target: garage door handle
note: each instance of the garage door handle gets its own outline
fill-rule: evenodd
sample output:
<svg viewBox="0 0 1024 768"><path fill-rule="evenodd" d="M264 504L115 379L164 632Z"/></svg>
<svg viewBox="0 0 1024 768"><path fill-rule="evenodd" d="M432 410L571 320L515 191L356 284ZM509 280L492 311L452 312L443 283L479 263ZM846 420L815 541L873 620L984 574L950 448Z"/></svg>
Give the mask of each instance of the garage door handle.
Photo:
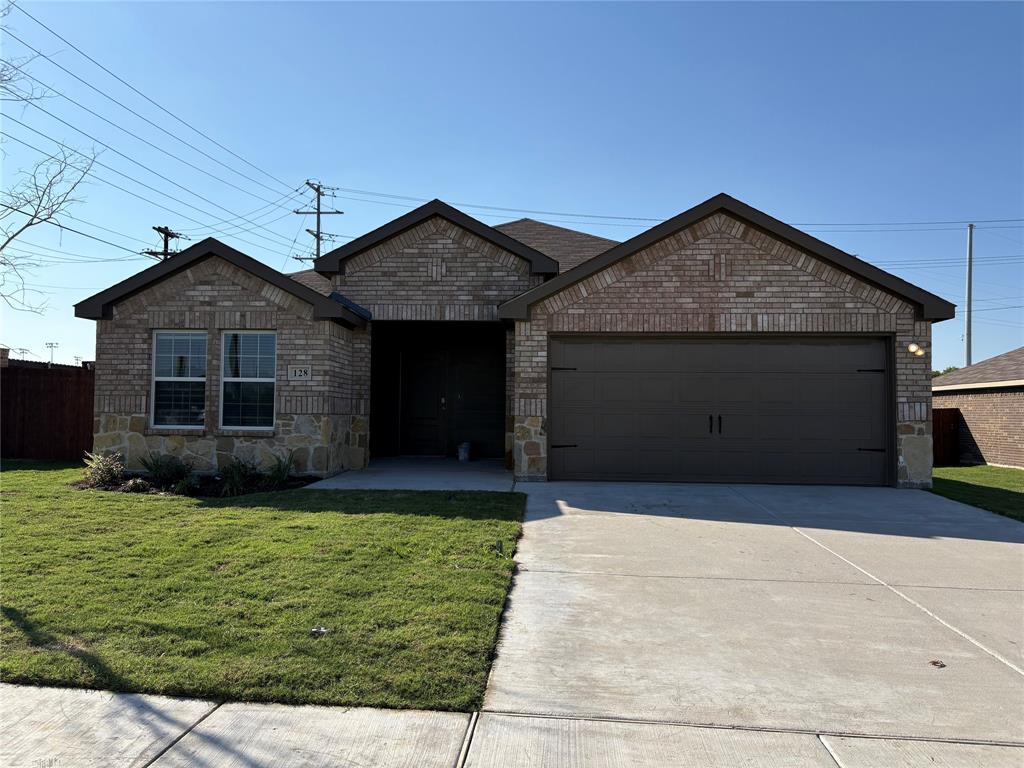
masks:
<svg viewBox="0 0 1024 768"><path fill-rule="evenodd" d="M709 426L709 434L713 433L713 416L709 414L708 418Z"/></svg>
<svg viewBox="0 0 1024 768"><path fill-rule="evenodd" d="M579 446L576 444L554 444L549 446L552 449L575 448Z"/></svg>
<svg viewBox="0 0 1024 768"><path fill-rule="evenodd" d="M857 448L857 451L862 452L872 452L885 453L887 449L883 448Z"/></svg>
<svg viewBox="0 0 1024 768"><path fill-rule="evenodd" d="M718 433L721 434L722 432L722 417L720 414L718 417Z"/></svg>

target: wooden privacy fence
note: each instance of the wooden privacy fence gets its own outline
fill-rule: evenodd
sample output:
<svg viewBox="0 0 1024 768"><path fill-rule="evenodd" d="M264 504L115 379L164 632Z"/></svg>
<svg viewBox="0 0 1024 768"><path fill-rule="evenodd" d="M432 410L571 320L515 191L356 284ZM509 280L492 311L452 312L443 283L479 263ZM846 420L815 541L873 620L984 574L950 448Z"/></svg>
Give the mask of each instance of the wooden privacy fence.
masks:
<svg viewBox="0 0 1024 768"><path fill-rule="evenodd" d="M933 408L932 412L933 416L932 432L933 436L933 461L935 466L947 466L959 464L959 428L960 412L958 408Z"/></svg>
<svg viewBox="0 0 1024 768"><path fill-rule="evenodd" d="M80 460L85 450L92 450L94 371L83 367L34 365L25 367L11 360L11 365L0 369L0 457L9 458L47 460Z"/></svg>

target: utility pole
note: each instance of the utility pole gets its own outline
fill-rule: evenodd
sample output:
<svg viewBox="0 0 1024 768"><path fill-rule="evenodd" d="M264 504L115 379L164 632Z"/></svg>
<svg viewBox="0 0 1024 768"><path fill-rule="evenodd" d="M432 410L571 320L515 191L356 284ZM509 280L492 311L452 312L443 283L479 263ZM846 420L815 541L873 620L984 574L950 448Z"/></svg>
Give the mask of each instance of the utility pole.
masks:
<svg viewBox="0 0 1024 768"><path fill-rule="evenodd" d="M967 256L966 289L965 334L964 338L965 344L965 366L970 366L972 362L972 294L973 250L973 233L975 224L971 223L967 228Z"/></svg>
<svg viewBox="0 0 1024 768"><path fill-rule="evenodd" d="M160 258L161 260L165 260L178 251L171 252L169 248L169 243L171 239L183 239L188 240L189 238L166 227L162 226L155 226L151 228L163 237L163 246L161 251L153 250L145 250L141 252L142 254Z"/></svg>
<svg viewBox="0 0 1024 768"><path fill-rule="evenodd" d="M59 342L46 342L45 345L50 351L50 367L53 363L54 350L59 347Z"/></svg>
<svg viewBox="0 0 1024 768"><path fill-rule="evenodd" d="M325 187L318 182L314 182L310 180L306 180L305 184L312 189L315 195L315 210L307 211L296 209L294 214L306 215L315 214L316 218L316 230L306 229L307 232L314 237L315 243L315 258L319 258L321 254L321 245L323 240L333 237L331 234L322 232L321 225L321 216L326 215L340 215L344 213L343 211L334 210L326 211L322 211L321 199L324 195L324 190L329 190L333 188Z"/></svg>

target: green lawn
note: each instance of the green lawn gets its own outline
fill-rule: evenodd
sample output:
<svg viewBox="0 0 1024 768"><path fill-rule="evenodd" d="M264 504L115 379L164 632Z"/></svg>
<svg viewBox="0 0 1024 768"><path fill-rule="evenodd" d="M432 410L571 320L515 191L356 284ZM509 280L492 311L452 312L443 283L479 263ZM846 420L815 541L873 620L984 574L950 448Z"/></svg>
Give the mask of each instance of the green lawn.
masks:
<svg viewBox="0 0 1024 768"><path fill-rule="evenodd" d="M524 498L521 494L295 490L228 499L196 499L69 489L68 484L81 477L81 467L7 462L0 480L0 552L2 612L0 619L0 678L6 681L209 697L215 699L469 710L480 705L513 565L511 556L520 532ZM319 624L331 629L325 637L313 638L309 630Z"/></svg>
<svg viewBox="0 0 1024 768"><path fill-rule="evenodd" d="M988 510L1024 522L1024 470L983 465L967 467L937 467L933 473L933 492L952 499Z"/></svg>

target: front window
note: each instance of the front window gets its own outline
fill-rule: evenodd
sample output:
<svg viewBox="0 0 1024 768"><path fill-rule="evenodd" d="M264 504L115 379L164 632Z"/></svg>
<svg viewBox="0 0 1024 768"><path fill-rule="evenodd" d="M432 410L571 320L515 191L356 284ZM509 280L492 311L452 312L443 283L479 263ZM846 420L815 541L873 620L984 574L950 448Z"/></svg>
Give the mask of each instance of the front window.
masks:
<svg viewBox="0 0 1024 768"><path fill-rule="evenodd" d="M207 337L204 332L177 332L157 331L154 336L153 390L152 425L158 427L203 427L205 418L205 392Z"/></svg>
<svg viewBox="0 0 1024 768"><path fill-rule="evenodd" d="M274 412L276 357L276 338L274 332L229 332L224 334L223 357L222 426L226 428L248 428L269 429L274 427Z"/></svg>

